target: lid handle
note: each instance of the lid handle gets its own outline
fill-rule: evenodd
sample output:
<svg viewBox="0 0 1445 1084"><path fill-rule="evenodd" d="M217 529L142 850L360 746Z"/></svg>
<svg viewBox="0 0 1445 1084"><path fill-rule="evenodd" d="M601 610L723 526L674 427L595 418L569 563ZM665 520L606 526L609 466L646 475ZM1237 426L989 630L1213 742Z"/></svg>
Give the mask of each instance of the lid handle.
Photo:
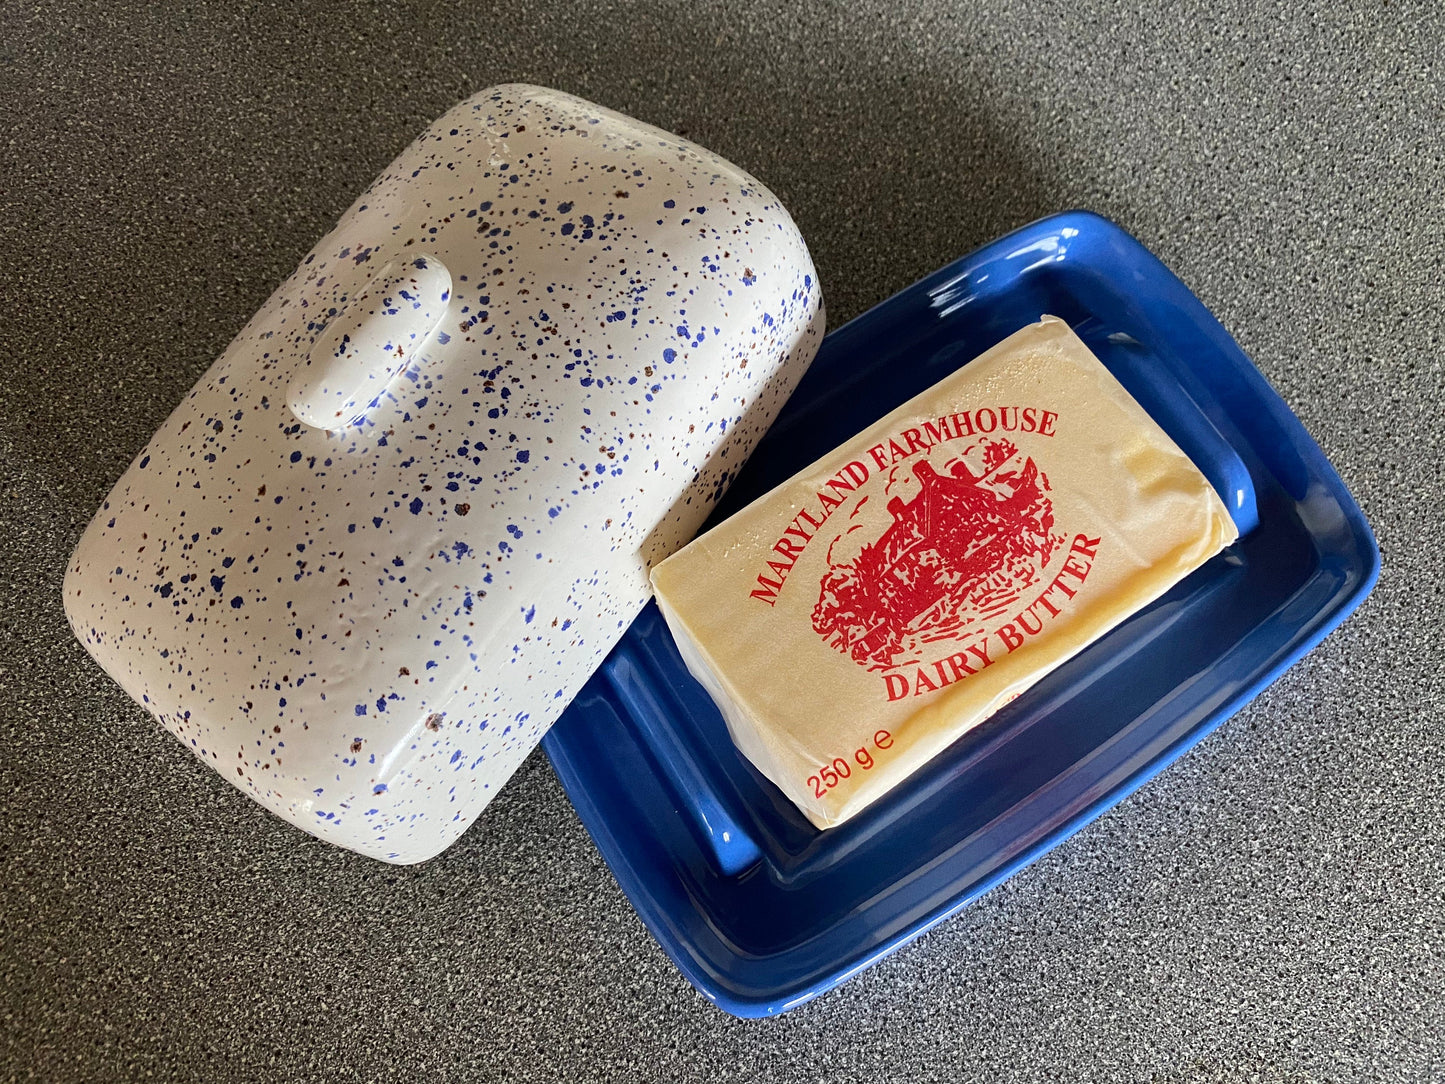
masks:
<svg viewBox="0 0 1445 1084"><path fill-rule="evenodd" d="M364 290L333 318L313 345L305 365L296 373L290 385L288 403L295 416L306 425L329 430L341 430L359 422L437 329L446 311L452 284L450 272L440 260L428 253L390 260L372 279Z"/></svg>

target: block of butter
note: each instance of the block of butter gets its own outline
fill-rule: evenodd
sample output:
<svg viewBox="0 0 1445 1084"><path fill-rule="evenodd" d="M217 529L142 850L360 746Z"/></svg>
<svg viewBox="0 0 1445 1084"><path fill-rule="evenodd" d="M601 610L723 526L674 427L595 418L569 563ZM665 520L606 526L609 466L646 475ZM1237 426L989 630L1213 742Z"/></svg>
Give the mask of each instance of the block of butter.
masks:
<svg viewBox="0 0 1445 1084"><path fill-rule="evenodd" d="M971 728L1236 540L1236 527L1206 478L1061 320L1044 315L656 566L651 575L659 604L690 670L717 702L737 747L821 829L839 824L876 800Z"/></svg>

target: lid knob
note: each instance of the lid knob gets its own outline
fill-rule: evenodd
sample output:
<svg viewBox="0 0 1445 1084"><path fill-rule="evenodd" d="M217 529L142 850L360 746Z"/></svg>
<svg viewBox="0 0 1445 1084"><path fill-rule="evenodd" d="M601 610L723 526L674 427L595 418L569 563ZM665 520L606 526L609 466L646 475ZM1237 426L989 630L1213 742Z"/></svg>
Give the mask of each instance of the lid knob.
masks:
<svg viewBox="0 0 1445 1084"><path fill-rule="evenodd" d="M405 369L442 321L451 293L451 274L436 256L420 254L391 260L373 277L364 290L337 314L313 345L305 365L297 373L290 384L289 405L296 417L309 426L335 431L357 423L385 392L391 381Z"/></svg>

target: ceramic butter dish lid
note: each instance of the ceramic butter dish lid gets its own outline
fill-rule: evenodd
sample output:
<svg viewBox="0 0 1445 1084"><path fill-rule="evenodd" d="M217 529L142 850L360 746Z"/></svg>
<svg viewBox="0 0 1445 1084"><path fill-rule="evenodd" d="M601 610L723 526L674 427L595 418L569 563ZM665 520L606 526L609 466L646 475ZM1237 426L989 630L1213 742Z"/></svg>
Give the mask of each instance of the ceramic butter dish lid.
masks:
<svg viewBox="0 0 1445 1084"><path fill-rule="evenodd" d="M815 354L824 324L821 297L804 241L775 197L739 168L675 136L562 93L518 85L485 90L440 118L360 197L194 387L120 479L83 537L66 572L65 606L75 632L105 669L195 754L276 814L328 841L389 862L420 862L453 843L525 757L648 601L648 568L691 538Z"/></svg>

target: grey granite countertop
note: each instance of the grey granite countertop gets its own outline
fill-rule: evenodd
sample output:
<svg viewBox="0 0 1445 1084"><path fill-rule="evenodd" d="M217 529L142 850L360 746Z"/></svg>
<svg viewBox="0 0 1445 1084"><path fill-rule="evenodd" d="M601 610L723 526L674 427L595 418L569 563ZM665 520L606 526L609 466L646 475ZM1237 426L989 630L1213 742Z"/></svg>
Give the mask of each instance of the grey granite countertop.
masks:
<svg viewBox="0 0 1445 1084"><path fill-rule="evenodd" d="M1043 2L698 3L535 0L520 4L28 4L0 2L0 812L0 1079L17 1080L994 1081L998 1080L1445 1080L1445 716L1440 646L1445 313L1440 225L1445 206L1445 22L1440 5L1392 0L1164 5L1118 0ZM691 137L760 175L789 205L814 251L834 326L930 270L1031 218L1076 205L1104 212L1142 239L1202 296L1297 412L1366 509L1385 556L1380 586L1354 618L1186 758L1084 832L957 917L840 989L775 1021L744 1023L714 1010L674 971L631 910L539 754L458 845L420 868L390 868L321 844L271 817L194 760L100 672L68 632L58 596L65 559L106 490L184 392L354 196L432 118L475 89L513 79L559 86Z"/></svg>

